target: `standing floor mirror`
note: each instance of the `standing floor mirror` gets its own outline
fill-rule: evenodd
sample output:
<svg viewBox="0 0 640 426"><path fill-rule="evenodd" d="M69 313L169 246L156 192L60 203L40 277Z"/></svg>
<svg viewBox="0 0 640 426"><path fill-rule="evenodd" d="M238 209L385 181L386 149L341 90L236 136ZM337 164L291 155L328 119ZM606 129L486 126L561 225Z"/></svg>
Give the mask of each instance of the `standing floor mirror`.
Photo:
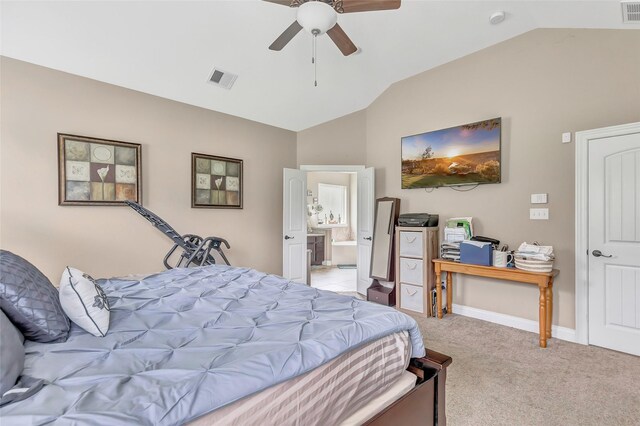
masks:
<svg viewBox="0 0 640 426"><path fill-rule="evenodd" d="M370 277L374 280L367 291L367 300L391 306L395 306L395 295L394 270L393 257L394 259L394 233L399 214L400 206L400 199L385 197L376 200L375 219L372 247ZM388 283L384 286L382 282Z"/></svg>

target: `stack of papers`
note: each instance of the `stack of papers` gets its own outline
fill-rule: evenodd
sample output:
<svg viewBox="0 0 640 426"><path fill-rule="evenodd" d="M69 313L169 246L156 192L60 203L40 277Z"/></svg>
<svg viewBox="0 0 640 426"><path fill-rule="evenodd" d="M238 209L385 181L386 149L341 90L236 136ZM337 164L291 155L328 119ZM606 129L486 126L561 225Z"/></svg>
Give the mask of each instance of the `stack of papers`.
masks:
<svg viewBox="0 0 640 426"><path fill-rule="evenodd" d="M444 230L444 242L458 242L471 239L474 235L473 232L472 217L457 217L447 220L446 226Z"/></svg>
<svg viewBox="0 0 640 426"><path fill-rule="evenodd" d="M458 243L467 239L468 239L467 234L464 228L445 228L444 237L445 235L444 241L452 243Z"/></svg>
<svg viewBox="0 0 640 426"><path fill-rule="evenodd" d="M552 246L542 246L535 244L530 244L523 242L519 247L515 254L524 258L532 260L549 261L555 258Z"/></svg>
<svg viewBox="0 0 640 426"><path fill-rule="evenodd" d="M440 255L442 259L458 262L460 261L460 243L463 241L470 240L473 235L472 217L457 217L447 220L444 232L444 241L441 245L441 251Z"/></svg>
<svg viewBox="0 0 640 426"><path fill-rule="evenodd" d="M441 244L441 259L459 262L460 260L460 242L445 242Z"/></svg>

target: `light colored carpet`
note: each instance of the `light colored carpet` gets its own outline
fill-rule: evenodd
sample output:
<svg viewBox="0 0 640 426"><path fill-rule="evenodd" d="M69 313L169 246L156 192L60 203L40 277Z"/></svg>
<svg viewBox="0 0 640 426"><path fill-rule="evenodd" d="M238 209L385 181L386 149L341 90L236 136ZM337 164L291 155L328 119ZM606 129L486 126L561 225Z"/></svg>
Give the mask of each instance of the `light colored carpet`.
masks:
<svg viewBox="0 0 640 426"><path fill-rule="evenodd" d="M449 367L447 381L447 419L450 426L473 425L640 425L640 358L596 347L579 345L555 339L550 339L547 350L538 348L538 335L527 332L479 320L448 314L444 319L414 317L419 323L427 347L452 357L454 363Z"/></svg>

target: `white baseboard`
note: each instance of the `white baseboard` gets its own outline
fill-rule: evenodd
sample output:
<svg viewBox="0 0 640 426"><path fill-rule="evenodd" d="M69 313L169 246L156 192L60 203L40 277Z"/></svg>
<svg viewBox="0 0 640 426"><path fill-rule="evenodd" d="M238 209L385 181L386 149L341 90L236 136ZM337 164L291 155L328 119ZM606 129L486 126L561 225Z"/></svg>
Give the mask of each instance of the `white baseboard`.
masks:
<svg viewBox="0 0 640 426"><path fill-rule="evenodd" d="M453 312L460 315L482 320L510 327L535 333L539 333L539 325L537 321L522 318L480 309L462 305L452 304ZM552 328L552 337L571 342L577 342L575 329L553 325Z"/></svg>

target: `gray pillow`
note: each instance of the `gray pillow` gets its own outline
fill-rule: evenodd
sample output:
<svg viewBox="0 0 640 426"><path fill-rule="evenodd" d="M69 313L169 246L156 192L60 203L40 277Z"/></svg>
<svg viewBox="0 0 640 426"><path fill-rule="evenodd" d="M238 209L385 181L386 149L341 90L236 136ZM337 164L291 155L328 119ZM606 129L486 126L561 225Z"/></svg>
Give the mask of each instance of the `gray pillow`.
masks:
<svg viewBox="0 0 640 426"><path fill-rule="evenodd" d="M25 353L23 343L23 337L2 311L0 311L0 396L13 387L23 370L24 366Z"/></svg>
<svg viewBox="0 0 640 426"><path fill-rule="evenodd" d="M58 291L44 275L34 266L24 259L8 251L0 250L0 307L11 321L22 333L26 339L38 342L54 342L65 341L68 336L70 324L60 304Z"/></svg>

